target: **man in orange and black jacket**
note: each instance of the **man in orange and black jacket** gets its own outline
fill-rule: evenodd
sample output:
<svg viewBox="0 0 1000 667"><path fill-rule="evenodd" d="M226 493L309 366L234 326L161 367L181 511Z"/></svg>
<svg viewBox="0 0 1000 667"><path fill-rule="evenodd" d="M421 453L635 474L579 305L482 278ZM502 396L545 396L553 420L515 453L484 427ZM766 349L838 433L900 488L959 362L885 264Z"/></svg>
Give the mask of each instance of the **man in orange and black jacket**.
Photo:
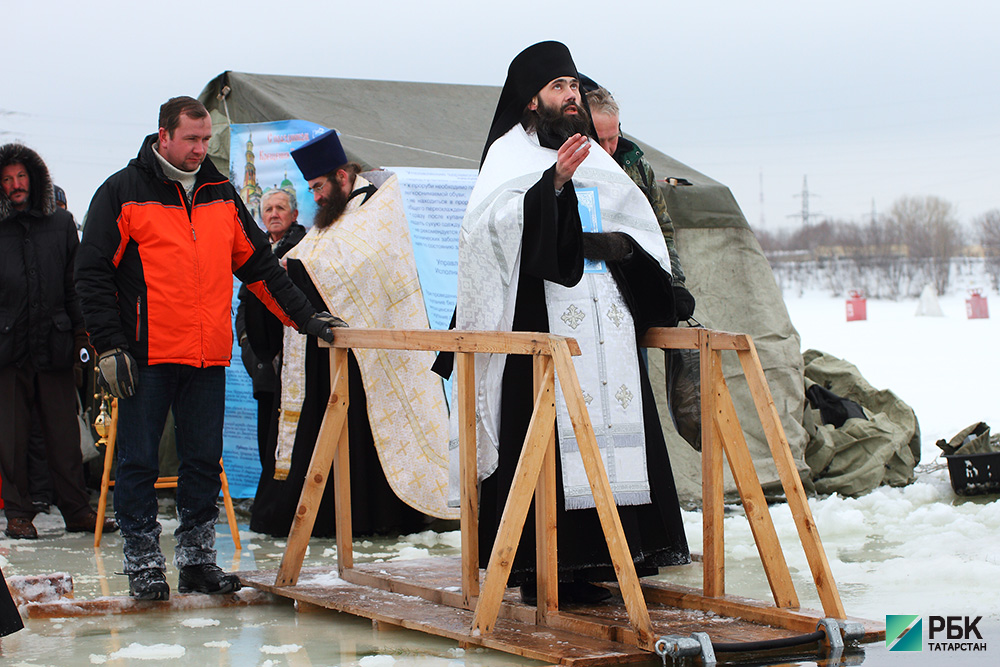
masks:
<svg viewBox="0 0 1000 667"><path fill-rule="evenodd" d="M179 461L175 563L179 570L179 592L226 593L240 589L238 578L217 568L214 542L220 481L225 390L224 366L229 365L232 347L231 310L233 273L286 325L333 342L332 327L344 324L327 313L318 313L288 278L231 183L206 158L212 123L205 106L191 97L174 97L160 107L159 132L145 138L137 157L98 188L90 207L76 264L76 285L92 344L98 353L99 382L118 399L118 461L114 505L124 540L124 567L131 596L142 600L168 599L154 482L158 475L158 445L168 410L173 408Z"/></svg>

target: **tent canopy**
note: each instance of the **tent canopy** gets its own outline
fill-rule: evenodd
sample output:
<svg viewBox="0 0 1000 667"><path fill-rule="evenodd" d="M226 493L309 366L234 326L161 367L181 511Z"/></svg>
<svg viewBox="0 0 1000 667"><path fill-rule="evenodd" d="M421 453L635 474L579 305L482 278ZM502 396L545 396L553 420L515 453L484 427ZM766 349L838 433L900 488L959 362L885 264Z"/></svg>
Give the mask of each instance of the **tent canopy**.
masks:
<svg viewBox="0 0 1000 667"><path fill-rule="evenodd" d="M225 72L209 82L199 97L212 114L214 134L209 153L224 173L229 173L229 123L248 123L296 119L307 120L339 131L347 156L367 168L390 166L462 168L476 169L501 88L486 86L267 75ZM753 336L794 456L805 481L809 481L804 456L807 435L802 426L804 400L803 367L799 337L791 323L769 265L729 188L630 136L641 147L661 183L676 230L676 242L687 277L687 286L697 299L696 318L710 328L745 333ZM675 433L666 409L662 373L662 355L650 353L651 373L679 492L692 501L700 497L700 457ZM779 491L778 478L746 385L740 379L739 363L734 358L724 361L724 369L764 489ZM685 179L691 185L666 185L665 178ZM727 490L736 490L727 476Z"/></svg>

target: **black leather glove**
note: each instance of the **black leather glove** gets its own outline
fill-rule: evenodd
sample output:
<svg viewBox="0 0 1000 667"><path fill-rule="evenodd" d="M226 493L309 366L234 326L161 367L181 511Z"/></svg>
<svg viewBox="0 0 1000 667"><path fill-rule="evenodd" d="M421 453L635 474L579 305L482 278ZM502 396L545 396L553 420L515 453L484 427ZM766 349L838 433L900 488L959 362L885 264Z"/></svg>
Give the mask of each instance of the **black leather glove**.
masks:
<svg viewBox="0 0 1000 667"><path fill-rule="evenodd" d="M674 298L675 312L679 321L683 321L692 317L695 309L695 300L692 294L682 286L674 285L672 289Z"/></svg>
<svg viewBox="0 0 1000 667"><path fill-rule="evenodd" d="M631 244L627 237L622 234L614 232L604 233L583 232L583 251L585 259L609 261L620 261L627 259L632 250Z"/></svg>
<svg viewBox="0 0 1000 667"><path fill-rule="evenodd" d="M333 343L334 339L333 328L344 327L349 326L343 320L327 312L323 311L315 314L308 320L304 328L304 333L316 336L322 339L328 343Z"/></svg>
<svg viewBox="0 0 1000 667"><path fill-rule="evenodd" d="M134 358L125 350L121 348L114 348L99 355L97 364L99 373L97 378L100 385L113 396L119 398L130 397L134 395L137 387L138 379L138 369Z"/></svg>

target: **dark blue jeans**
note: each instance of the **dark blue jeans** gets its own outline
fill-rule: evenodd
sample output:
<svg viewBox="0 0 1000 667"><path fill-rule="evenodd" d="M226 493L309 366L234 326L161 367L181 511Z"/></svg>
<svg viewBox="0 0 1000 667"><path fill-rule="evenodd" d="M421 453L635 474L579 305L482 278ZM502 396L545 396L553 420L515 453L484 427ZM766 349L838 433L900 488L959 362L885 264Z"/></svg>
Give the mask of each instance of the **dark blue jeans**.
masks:
<svg viewBox="0 0 1000 667"><path fill-rule="evenodd" d="M117 470L113 504L124 541L124 569L127 574L148 568L165 569L165 560L159 545L161 527L157 519L157 497L154 485L159 473L158 448L168 411L173 406L179 467L176 500L179 525L175 532L176 544L174 563L177 567L215 562L215 523L218 516L217 499L221 490L220 466L225 402L225 369L221 367L201 368L172 364L139 367L136 395L118 400Z"/></svg>

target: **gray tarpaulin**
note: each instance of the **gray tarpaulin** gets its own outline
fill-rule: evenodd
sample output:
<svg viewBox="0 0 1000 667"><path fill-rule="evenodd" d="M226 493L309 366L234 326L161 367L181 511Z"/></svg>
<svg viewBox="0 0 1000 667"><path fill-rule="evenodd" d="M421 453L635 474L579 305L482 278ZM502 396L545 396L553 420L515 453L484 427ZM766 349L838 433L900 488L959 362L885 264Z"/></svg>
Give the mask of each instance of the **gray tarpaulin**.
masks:
<svg viewBox="0 0 1000 667"><path fill-rule="evenodd" d="M477 168L500 90L499 86L482 86L264 75L226 72L211 80L200 96L212 114L214 138L209 152L223 172L228 174L229 144L228 122L245 123L293 119L308 120L340 131L347 156L366 167L397 166ZM729 188L637 140L659 179L685 178L691 185L662 185L676 229L676 242L686 272L687 286L697 300L696 318L708 327L753 335L800 474L809 482L804 453L807 437L802 425L804 398L799 336L792 325L768 263ZM775 470L735 354L725 353L724 370L764 488L780 494ZM674 431L663 401L662 354L650 351L651 370L680 496L693 502L700 499L700 458ZM218 96L227 88L225 103ZM736 490L729 480L727 490Z"/></svg>
<svg viewBox="0 0 1000 667"><path fill-rule="evenodd" d="M804 354L806 384L814 382L841 396L861 405L868 419L851 418L838 428L821 422L818 411L807 407L804 422L812 437L806 450L806 459L811 469L816 491L824 494L837 493L851 497L862 495L881 485L902 486L914 481L914 469L920 458L920 438L918 421L912 409L891 391L874 389L862 376L854 364L815 350L807 350Z"/></svg>

